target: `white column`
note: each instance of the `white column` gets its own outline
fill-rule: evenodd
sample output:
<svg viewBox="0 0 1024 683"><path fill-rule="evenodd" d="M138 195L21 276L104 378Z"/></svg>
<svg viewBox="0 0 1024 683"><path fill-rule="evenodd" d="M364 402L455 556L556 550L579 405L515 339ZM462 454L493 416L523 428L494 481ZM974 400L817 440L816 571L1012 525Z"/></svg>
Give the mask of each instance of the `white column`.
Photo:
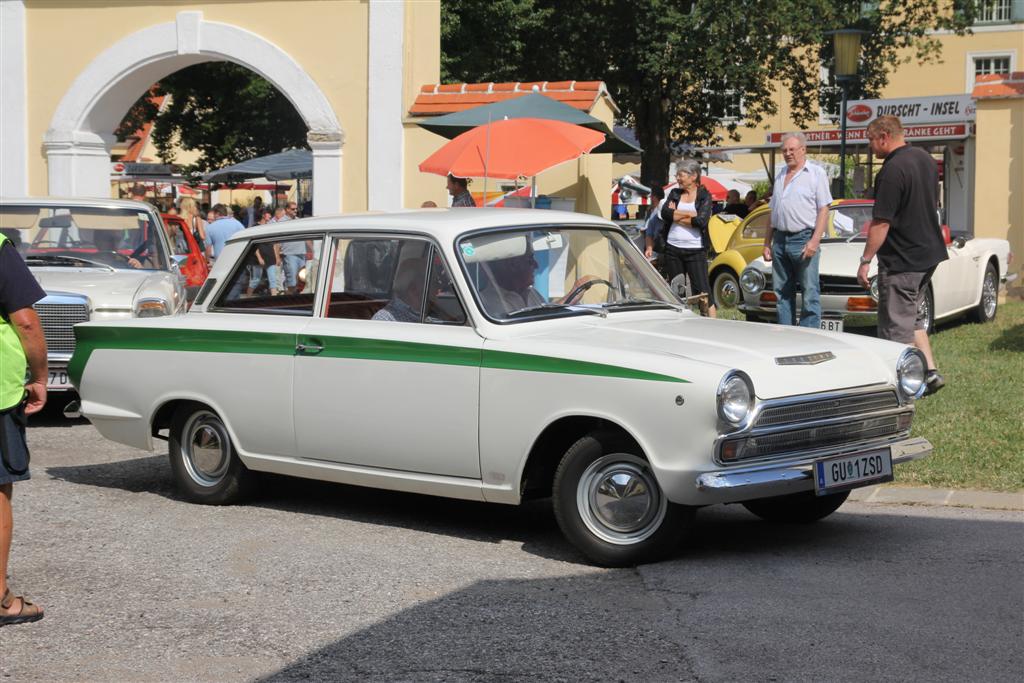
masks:
<svg viewBox="0 0 1024 683"><path fill-rule="evenodd" d="M50 135L44 145L48 161L48 194L56 196L110 197L110 150L113 140L112 134L106 139L95 133L79 131L72 134L60 136Z"/></svg>
<svg viewBox="0 0 1024 683"><path fill-rule="evenodd" d="M26 29L24 0L5 0L0 3L0 196L24 196L28 194L27 94Z"/></svg>
<svg viewBox="0 0 1024 683"><path fill-rule="evenodd" d="M342 149L344 142L344 136L337 133L322 133L310 132L306 137L313 155L313 216L320 216L341 213L343 208L342 196L343 186L343 168Z"/></svg>
<svg viewBox="0 0 1024 683"><path fill-rule="evenodd" d="M404 41L404 1L386 0L370 0L369 7L368 101L367 160L368 208L372 210L391 210L401 208L404 193L402 105Z"/></svg>

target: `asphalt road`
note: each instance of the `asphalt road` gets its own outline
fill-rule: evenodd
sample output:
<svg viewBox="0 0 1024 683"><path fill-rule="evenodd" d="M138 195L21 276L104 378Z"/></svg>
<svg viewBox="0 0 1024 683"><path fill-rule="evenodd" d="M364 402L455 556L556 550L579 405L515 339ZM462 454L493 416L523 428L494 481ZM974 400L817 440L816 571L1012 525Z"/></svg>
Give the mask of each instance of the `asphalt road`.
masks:
<svg viewBox="0 0 1024 683"><path fill-rule="evenodd" d="M149 454L105 441L86 423L49 416L30 428L34 479L15 488L15 539L11 570L13 587L44 603L48 615L39 623L0 629L0 677L17 681L353 680L450 681L540 680L579 681L871 680L980 681L1018 680L1024 668L1024 514L1014 512L849 503L827 521L811 526L772 526L733 506L701 510L699 526L676 559L630 571L590 567L563 541L545 502L511 508L275 478L262 498L247 506L220 508L187 505L174 493L165 454Z"/></svg>

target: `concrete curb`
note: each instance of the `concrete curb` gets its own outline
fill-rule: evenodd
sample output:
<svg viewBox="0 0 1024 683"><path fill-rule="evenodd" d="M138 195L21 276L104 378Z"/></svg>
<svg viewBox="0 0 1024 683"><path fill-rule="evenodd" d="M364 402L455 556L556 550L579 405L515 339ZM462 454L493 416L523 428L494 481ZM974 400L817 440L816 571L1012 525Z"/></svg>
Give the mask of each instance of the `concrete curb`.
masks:
<svg viewBox="0 0 1024 683"><path fill-rule="evenodd" d="M998 510L1024 511L1024 492L1007 493L986 491L899 487L880 485L856 489L851 492L850 500L865 503L961 507Z"/></svg>

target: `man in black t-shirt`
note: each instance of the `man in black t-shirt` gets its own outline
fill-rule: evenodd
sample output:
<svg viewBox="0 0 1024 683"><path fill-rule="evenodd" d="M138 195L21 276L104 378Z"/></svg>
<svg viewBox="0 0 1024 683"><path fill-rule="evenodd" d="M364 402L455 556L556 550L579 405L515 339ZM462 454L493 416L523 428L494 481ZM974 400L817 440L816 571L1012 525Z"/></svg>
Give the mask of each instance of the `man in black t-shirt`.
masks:
<svg viewBox="0 0 1024 683"><path fill-rule="evenodd" d="M863 287L869 287L867 275L872 258L878 256L879 337L913 345L923 352L927 362L926 394L934 393L944 386L944 379L937 371L927 333L927 321L921 313L921 306L934 269L948 257L937 214L938 173L935 161L926 151L906 145L901 124L895 116L880 116L868 125L867 135L871 151L884 162L875 180L875 201L866 244L857 274L858 280Z"/></svg>

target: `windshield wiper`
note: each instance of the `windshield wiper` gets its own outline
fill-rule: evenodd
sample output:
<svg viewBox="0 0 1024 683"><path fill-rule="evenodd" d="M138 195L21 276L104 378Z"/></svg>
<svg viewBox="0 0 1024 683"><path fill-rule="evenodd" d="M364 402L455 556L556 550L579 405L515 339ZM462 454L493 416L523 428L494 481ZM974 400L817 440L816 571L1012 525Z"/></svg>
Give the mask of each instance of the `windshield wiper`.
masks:
<svg viewBox="0 0 1024 683"><path fill-rule="evenodd" d="M49 254L33 254L26 257L26 262L37 261L45 263L55 261L69 261L85 263L97 267L106 269L113 273L117 270L108 264L76 256Z"/></svg>
<svg viewBox="0 0 1024 683"><path fill-rule="evenodd" d="M545 310L566 310L574 312L584 312L598 315L602 317L607 317L607 312L602 308L597 308L575 304L571 304L552 302L545 302L545 303L529 306L507 313L506 317L516 317L530 313Z"/></svg>
<svg viewBox="0 0 1024 683"><path fill-rule="evenodd" d="M662 300L631 297L604 304L604 309L612 309L653 305L667 307L677 311L681 311L685 310L683 306Z"/></svg>

